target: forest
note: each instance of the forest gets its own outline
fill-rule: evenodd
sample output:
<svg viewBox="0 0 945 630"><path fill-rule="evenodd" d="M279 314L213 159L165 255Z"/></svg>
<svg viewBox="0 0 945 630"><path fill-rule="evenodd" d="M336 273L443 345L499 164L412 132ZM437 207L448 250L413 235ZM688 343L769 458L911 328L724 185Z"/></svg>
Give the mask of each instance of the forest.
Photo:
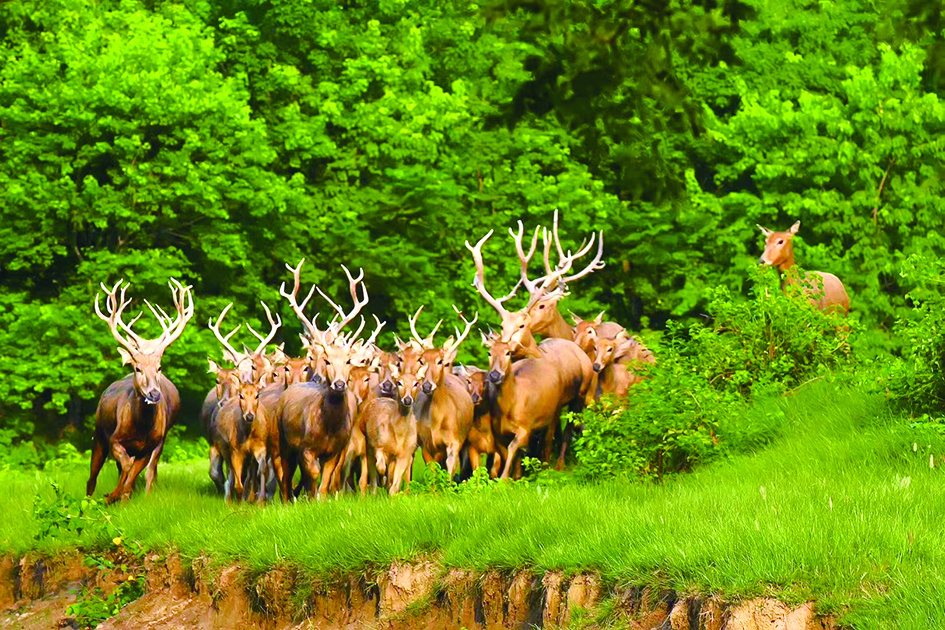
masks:
<svg viewBox="0 0 945 630"><path fill-rule="evenodd" d="M485 253L495 286L512 286L517 263L503 234L518 221L548 225L556 208L568 239L604 230L606 267L573 287L564 307L586 318L601 312L655 342L671 323L704 322L713 290L747 298L763 240L755 224L783 230L799 219L798 264L832 272L845 281L868 354L904 352L896 324L911 314L917 279L902 272L907 261L939 261L944 249L942 192L945 61L942 8L937 2L608 1L560 2L379 1L163 2L57 0L39 5L11 1L0 6L0 186L4 191L0 226L0 444L70 439L84 451L98 395L123 369L107 331L91 310L99 284L126 279L135 298L166 303L169 276L193 285L197 316L164 361L192 414L211 382L204 360L219 350L205 322L233 300L233 319L261 324L260 299L293 321L277 288L291 277L285 265L307 259L303 279L335 295L345 287L338 265L364 269L372 311L403 337L409 315L423 303L423 325L453 316L451 306L481 312L481 325L496 323L470 286L474 267L463 242L497 230ZM287 325L276 340L297 351L296 330ZM485 353L469 342L460 359L480 363Z"/></svg>

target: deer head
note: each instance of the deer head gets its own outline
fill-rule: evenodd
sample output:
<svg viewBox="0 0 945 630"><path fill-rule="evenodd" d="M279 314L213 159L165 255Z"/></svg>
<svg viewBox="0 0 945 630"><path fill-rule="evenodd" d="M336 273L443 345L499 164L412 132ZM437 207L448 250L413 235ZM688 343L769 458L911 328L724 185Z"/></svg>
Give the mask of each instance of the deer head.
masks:
<svg viewBox="0 0 945 630"><path fill-rule="evenodd" d="M259 395L260 386L253 382L240 382L237 377L230 377L234 381L232 384L235 388L235 392L238 397L240 409L244 420L250 423L254 421L258 411Z"/></svg>
<svg viewBox="0 0 945 630"><path fill-rule="evenodd" d="M389 367L397 389L397 396L403 406L407 407L411 406L416 399L419 393L422 382L425 377L428 365L418 365L416 371L403 371L397 363L391 363Z"/></svg>
<svg viewBox="0 0 945 630"><path fill-rule="evenodd" d="M792 239L799 229L801 222L797 221L786 232L774 232L761 226L757 225L766 238L764 253L760 256L759 263L772 266L784 271L794 265L794 259L792 245Z"/></svg>
<svg viewBox="0 0 945 630"><path fill-rule="evenodd" d="M162 334L156 339L143 339L132 330L133 325L141 316L140 312L128 325L122 321L122 312L131 302L130 298L126 300L125 295L128 285L121 287L123 281L119 280L110 290L102 283L101 288L106 295L107 317L100 309L97 294L94 306L97 316L108 324L112 335L120 345L118 349L124 364L131 364L134 369L134 386L137 393L149 404L156 404L161 400L160 377L162 356L167 347L180 336L186 324L194 314L194 309L191 286L183 286L174 278L168 282L177 314L173 319L159 306L144 301L162 328ZM121 286L120 296L115 295Z"/></svg>
<svg viewBox="0 0 945 630"><path fill-rule="evenodd" d="M215 394L219 403L235 394L235 390L231 377L235 378L237 383L239 382L239 376L236 368L223 368L211 359L208 358L209 372L215 375Z"/></svg>
<svg viewBox="0 0 945 630"><path fill-rule="evenodd" d="M422 365L428 367L422 385L422 391L426 394L432 394L435 389L441 385L445 374L451 371L453 363L458 353L458 348L468 335L472 326L478 319L478 311L471 321L467 320L454 304L454 310L464 323L466 327L462 333L454 327L454 336L450 336L440 348L428 348L424 349L418 361ZM433 344L433 331L421 345ZM420 340L414 328L413 333ZM439 327L439 322L434 330Z"/></svg>

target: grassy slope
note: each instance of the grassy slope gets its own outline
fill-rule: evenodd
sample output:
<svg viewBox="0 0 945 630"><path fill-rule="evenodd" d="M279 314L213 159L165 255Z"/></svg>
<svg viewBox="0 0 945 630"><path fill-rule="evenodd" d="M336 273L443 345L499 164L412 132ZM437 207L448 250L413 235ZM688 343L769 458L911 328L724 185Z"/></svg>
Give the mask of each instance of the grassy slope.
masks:
<svg viewBox="0 0 945 630"><path fill-rule="evenodd" d="M659 486L619 480L597 485L560 484L551 480L529 485L504 486L471 496L344 497L324 503L229 508L211 493L205 463L161 467L160 488L150 498L139 494L128 504L110 509L111 518L125 536L155 548L173 546L187 554L207 553L222 560L240 559L258 570L287 559L318 573L357 569L435 550L446 564L472 568L595 568L614 579L732 596L775 595L788 601L817 600L823 609L845 611L844 620L858 627L945 627L945 573L945 479L941 470L945 445L939 438L921 437L888 414L881 402L825 383L809 387L780 403L788 416L787 435L762 452L721 462ZM16 550L73 545L75 540L34 543L31 507L35 493L47 493L49 475L0 474L8 498L7 517L0 521L0 547ZM77 495L84 489L85 471L55 474L66 492ZM97 494L114 484L114 468L110 465ZM83 545L108 545L87 535Z"/></svg>

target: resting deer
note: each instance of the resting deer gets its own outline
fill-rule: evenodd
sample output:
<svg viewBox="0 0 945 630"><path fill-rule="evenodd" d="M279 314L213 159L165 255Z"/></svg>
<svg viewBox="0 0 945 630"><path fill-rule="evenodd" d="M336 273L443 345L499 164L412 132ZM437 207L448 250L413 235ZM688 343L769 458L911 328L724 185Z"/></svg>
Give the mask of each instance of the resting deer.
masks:
<svg viewBox="0 0 945 630"><path fill-rule="evenodd" d="M765 249L759 260L760 263L776 267L782 275L782 289L786 285L801 285L812 304L820 310L842 312L845 316L849 310L849 298L841 281L834 275L826 272L814 271L806 272L803 277L799 277L795 264L792 243L793 236L798 232L801 222L797 221L786 232L774 232L759 225L757 226L766 237Z"/></svg>
<svg viewBox="0 0 945 630"><path fill-rule="evenodd" d="M161 358L167 347L180 336L194 312L193 299L190 286L183 286L174 279L169 282L176 311L173 319L160 308L145 302L161 326L162 334L155 340L142 339L132 328L140 314L127 324L122 321L122 313L132 300L124 298L127 286L121 288L120 297L115 297L122 280L110 290L102 283L101 288L106 294L107 317L100 309L96 294L95 313L107 323L114 338L121 345L118 349L124 364L131 364L135 372L109 386L101 396L97 410L89 480L86 489L90 497L94 492L98 475L106 457L111 454L118 464L120 473L117 486L106 498L106 503L130 497L135 479L146 466L146 491L150 493L157 474L157 466L167 432L172 425L179 408L178 390L161 372Z"/></svg>

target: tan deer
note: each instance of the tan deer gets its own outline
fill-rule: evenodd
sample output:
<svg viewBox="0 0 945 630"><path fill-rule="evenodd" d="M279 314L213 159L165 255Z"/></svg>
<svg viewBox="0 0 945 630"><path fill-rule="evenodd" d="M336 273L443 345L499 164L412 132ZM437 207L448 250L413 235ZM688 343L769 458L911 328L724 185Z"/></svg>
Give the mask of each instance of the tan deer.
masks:
<svg viewBox="0 0 945 630"><path fill-rule="evenodd" d="M579 411L595 400L597 378L587 354L570 339L550 338L537 345L532 333L530 309L543 297L564 291L561 280L570 270L575 260L584 255L592 248L593 240L583 246L573 255L568 252L554 269L549 261L551 242L547 230L543 230L545 268L548 273L534 280L528 279L528 264L536 250L539 231L535 232L529 251L525 252L522 242L525 229L520 221L518 233L510 229L520 263L520 280L511 293L500 300L493 298L485 288L484 265L481 248L491 235L491 230L475 246L465 243L473 256L476 272L473 284L482 297L495 308L502 318L502 330L497 339L510 345L513 359L521 358L544 359L552 362L558 372L558 382L562 388L555 398L563 400L574 411ZM518 286L525 286L529 293L529 302L525 308L516 312L508 312L501 303L516 292ZM556 427L549 423L545 440L545 461L549 460ZM562 446L556 467L563 468L565 450L570 433L566 432L562 437ZM582 274L597 268L602 252L601 248ZM557 287L553 292L548 289L553 285Z"/></svg>
<svg viewBox="0 0 945 630"><path fill-rule="evenodd" d="M141 314L126 325L122 320L122 313L132 300L124 298L128 284L121 288L120 296L116 296L121 280L110 290L102 283L108 315L102 314L96 294L95 309L97 316L107 323L114 338L121 345L118 349L124 364L130 364L135 372L109 386L101 396L97 409L90 472L86 490L89 497L93 494L101 467L109 453L117 461L120 472L117 487L105 497L109 503L130 497L135 479L146 466L146 491L150 492L157 475L157 466L167 432L172 425L179 408L178 390L161 372L161 358L167 347L180 336L194 312L192 287L182 285L174 278L169 283L177 316L172 318L160 308L145 302L162 328L162 334L156 339L143 339L131 329Z"/></svg>
<svg viewBox="0 0 945 630"><path fill-rule="evenodd" d="M451 477L459 472L460 454L473 421L473 403L463 380L451 372L460 345L468 335L473 325L478 319L478 312L472 320L467 320L454 305L456 312L466 325L464 331L454 328L455 335L448 338L440 348L429 348L424 350L418 362L426 370L420 390L424 396L418 398L414 406L414 412L418 425L418 437L425 461L444 462ZM420 337L412 321L411 326L415 341L422 346L432 346L435 330L426 338Z"/></svg>
<svg viewBox="0 0 945 630"><path fill-rule="evenodd" d="M412 408L420 387L426 368L422 366L417 374L401 374L395 362L390 367L390 372L396 383L397 399L380 396L375 396L368 400L360 414L365 430L368 458L365 463L377 486L377 476L383 477L390 496L398 493L403 483L409 484L414 456L418 445L417 424ZM367 489L362 477L362 494Z"/></svg>
<svg viewBox="0 0 945 630"><path fill-rule="evenodd" d="M834 275L826 272L814 271L807 272L800 278L795 265L792 242L802 222L797 221L786 232L775 232L757 225L766 238L765 249L758 262L777 268L782 275L782 288L786 285L800 285L812 304L820 310L840 312L845 315L849 312L849 298L842 282Z"/></svg>
<svg viewBox="0 0 945 630"><path fill-rule="evenodd" d="M551 338L576 340L577 331L568 325L558 309L560 300L567 295L567 287L570 283L604 267L602 260L604 239L603 231L592 235L590 240L582 243L574 257L579 258L593 247L596 237L598 245L598 253L583 270L571 275L561 274L545 287L533 284L532 292L538 291L538 296L533 294L527 309L532 333ZM554 213L552 239L558 253L559 267L564 264L568 257L561 244L558 229L558 214L557 209ZM615 322L597 322L603 336L614 336L625 328ZM554 272L550 260L550 249L546 246L544 253L546 276L553 276ZM524 255L521 245L521 232L523 228L520 221L520 233L517 238L520 257Z"/></svg>
<svg viewBox="0 0 945 630"><path fill-rule="evenodd" d="M224 401L216 416L212 429L212 445L228 465L228 483L226 487L226 498L228 502L242 500L244 496L244 480L248 483L249 499L261 502L265 500L265 489L268 467L267 461L270 419L259 404L259 386L252 382L240 382L238 376L229 376L237 393Z"/></svg>
<svg viewBox="0 0 945 630"><path fill-rule="evenodd" d="M214 437L216 416L223 403L236 394L240 377L237 368L222 368L211 359L208 359L209 368L207 372L214 374L216 381L214 386L206 396L201 409L200 420L204 430L205 436L210 446L209 452L210 466L209 474L218 491L222 493L225 488L225 480L223 472L224 460L219 450L214 443Z"/></svg>
<svg viewBox="0 0 945 630"><path fill-rule="evenodd" d="M596 350L593 367L599 375L599 389L602 394L612 394L622 398L626 397L630 387L642 382L646 364L654 365L655 359L652 352L625 331L621 331L615 338L598 337L595 343Z"/></svg>

